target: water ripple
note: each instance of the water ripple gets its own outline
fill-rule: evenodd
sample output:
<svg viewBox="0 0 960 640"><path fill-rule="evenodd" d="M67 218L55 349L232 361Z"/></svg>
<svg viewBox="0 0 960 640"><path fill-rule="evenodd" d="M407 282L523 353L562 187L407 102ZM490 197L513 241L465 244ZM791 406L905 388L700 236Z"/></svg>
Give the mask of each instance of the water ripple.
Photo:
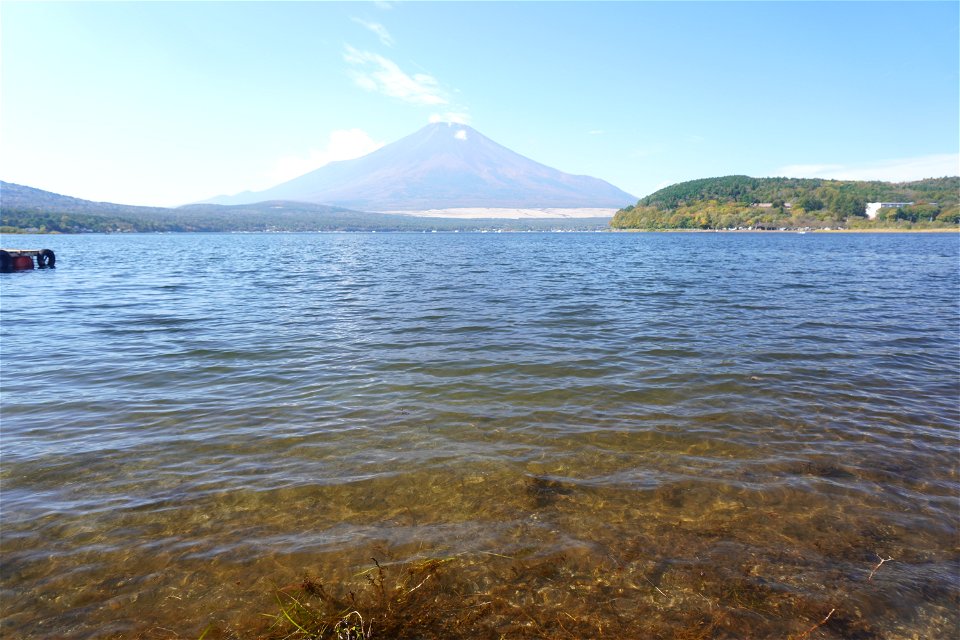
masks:
<svg viewBox="0 0 960 640"><path fill-rule="evenodd" d="M227 235L24 237L23 243L55 249L58 269L2 276L2 456L3 630L24 637L94 637L114 623L116 597L129 596L127 614L147 626L247 606L274 571L299 573L305 558L370 558L373 548L399 554L547 553L645 544L648 555L679 566L701 556L737 572L745 559L773 573L785 552L804 558L797 590L816 595L839 569L855 576L881 551L903 563L897 589L863 601L888 637L928 636L957 622L948 605L959 586L956 557L960 380L957 237L946 235L627 234ZM188 610L171 615L169 593L189 583L196 592ZM903 597L926 616L903 613ZM231 595L218 585L242 583Z"/></svg>

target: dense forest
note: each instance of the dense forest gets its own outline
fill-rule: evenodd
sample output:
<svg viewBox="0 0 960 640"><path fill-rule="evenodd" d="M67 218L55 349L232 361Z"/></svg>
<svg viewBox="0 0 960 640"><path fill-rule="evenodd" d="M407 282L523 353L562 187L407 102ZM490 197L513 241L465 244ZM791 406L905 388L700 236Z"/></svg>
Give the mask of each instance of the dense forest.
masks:
<svg viewBox="0 0 960 640"><path fill-rule="evenodd" d="M637 204L618 211L610 223L615 229L710 229L889 228L955 228L960 222L960 177L948 177L901 183L781 178L754 178L746 176L728 176L689 181L670 186L639 200ZM866 218L867 202L914 202L911 206L880 209L874 221Z"/></svg>
<svg viewBox="0 0 960 640"><path fill-rule="evenodd" d="M191 205L175 208L156 208L87 201L15 184L0 181L0 233L179 232L204 232L221 231L232 232L395 231L472 231L495 230L523 231L546 230L596 230L607 227L607 218L583 219L467 220L420 217L363 212L323 205L280 201L273 201L247 205Z"/></svg>

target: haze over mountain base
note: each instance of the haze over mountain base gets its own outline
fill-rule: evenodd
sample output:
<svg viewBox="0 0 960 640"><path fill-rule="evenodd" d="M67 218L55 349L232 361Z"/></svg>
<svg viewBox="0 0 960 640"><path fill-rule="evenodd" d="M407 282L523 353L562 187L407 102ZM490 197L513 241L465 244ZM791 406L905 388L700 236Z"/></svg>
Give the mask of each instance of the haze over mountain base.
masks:
<svg viewBox="0 0 960 640"><path fill-rule="evenodd" d="M306 174L262 191L219 196L208 200L206 204L237 205L276 200L321 204L365 211L428 211L434 209L518 209L600 207L618 209L636 201L636 197L598 178L568 174L525 157L493 141L471 127L454 123L433 123L408 136L359 158L330 163Z"/></svg>
<svg viewBox="0 0 960 640"><path fill-rule="evenodd" d="M612 218L618 209L602 208L498 208L464 207L462 208L432 209L426 210L384 211L380 213L433 218L460 219L552 219L563 218L570 219L593 218Z"/></svg>

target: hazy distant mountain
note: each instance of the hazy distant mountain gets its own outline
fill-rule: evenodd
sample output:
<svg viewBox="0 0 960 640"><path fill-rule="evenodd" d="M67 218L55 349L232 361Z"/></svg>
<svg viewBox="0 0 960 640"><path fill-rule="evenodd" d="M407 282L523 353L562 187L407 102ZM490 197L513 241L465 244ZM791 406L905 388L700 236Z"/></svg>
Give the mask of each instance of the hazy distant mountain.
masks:
<svg viewBox="0 0 960 640"><path fill-rule="evenodd" d="M311 202L368 210L411 210L477 207L500 208L533 208L552 207L575 208L619 208L636 201L635 197L600 179L564 173L528 159L496 143L469 126L449 123L435 123L427 126L411 135L360 158L332 163L297 178L260 192L245 192L232 196L219 196L207 202L219 204L242 204L271 200Z"/></svg>
<svg viewBox="0 0 960 640"><path fill-rule="evenodd" d="M306 203L266 202L240 206L194 205L176 208L146 207L84 200L17 184L0 181L0 226L6 230L36 230L69 233L97 231L101 232L206 231L265 231L398 230L411 228L408 216L390 215L354 211L343 208Z"/></svg>
<svg viewBox="0 0 960 640"><path fill-rule="evenodd" d="M0 207L4 212L17 211L27 211L51 213L101 215L99 216L116 215L147 214L165 212L167 208L130 205L85 200L18 184L0 181Z"/></svg>
<svg viewBox="0 0 960 640"><path fill-rule="evenodd" d="M94 232L267 231L476 231L499 229L520 231L539 230L598 230L606 227L609 218L577 219L539 219L517 220L421 218L412 216L364 212L311 203L272 201L230 206L211 204L190 205L176 208L145 207L84 200L12 183L0 181L0 233L39 232L75 233Z"/></svg>

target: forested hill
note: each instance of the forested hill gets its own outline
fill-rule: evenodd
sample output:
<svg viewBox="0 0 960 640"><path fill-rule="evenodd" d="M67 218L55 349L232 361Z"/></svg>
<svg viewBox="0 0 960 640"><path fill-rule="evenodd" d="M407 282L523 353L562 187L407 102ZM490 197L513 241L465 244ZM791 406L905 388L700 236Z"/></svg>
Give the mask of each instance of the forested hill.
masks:
<svg viewBox="0 0 960 640"><path fill-rule="evenodd" d="M727 229L732 228L801 228L846 227L867 228L956 226L960 220L957 201L960 194L960 177L936 178L904 183L785 178L756 178L737 175L695 180L676 184L660 190L638 201L637 205L620 210L610 223L613 228L664 229L673 228ZM865 211L867 202L914 202L913 206L896 209L882 209L875 220L867 220Z"/></svg>

